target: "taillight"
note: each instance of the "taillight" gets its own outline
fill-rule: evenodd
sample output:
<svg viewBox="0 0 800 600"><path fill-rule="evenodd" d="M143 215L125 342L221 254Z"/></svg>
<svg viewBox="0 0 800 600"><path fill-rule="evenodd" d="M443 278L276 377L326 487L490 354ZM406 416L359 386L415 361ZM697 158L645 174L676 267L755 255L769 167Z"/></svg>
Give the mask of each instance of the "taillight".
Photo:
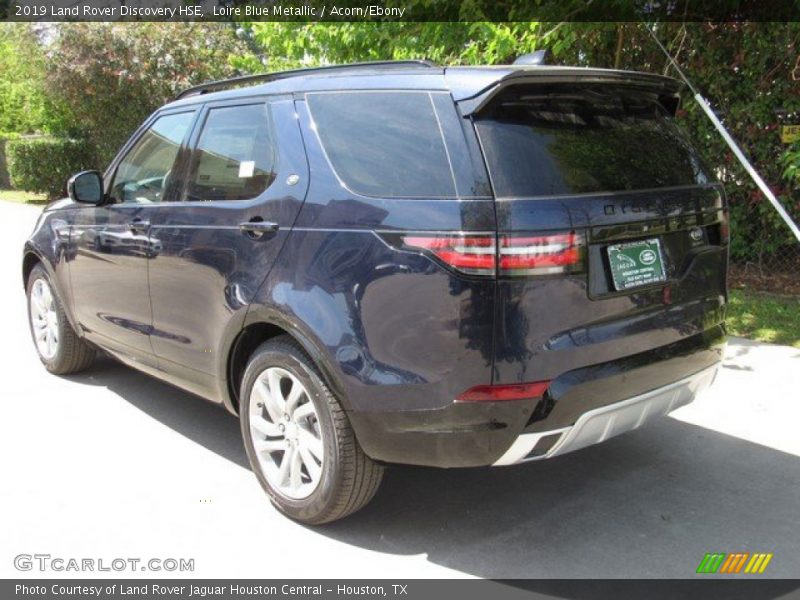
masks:
<svg viewBox="0 0 800 600"><path fill-rule="evenodd" d="M581 270L583 265L583 255L584 243L583 236L575 232L571 233L530 236L516 236L504 235L500 236L499 257L499 273L507 275L543 275L574 272Z"/></svg>
<svg viewBox="0 0 800 600"><path fill-rule="evenodd" d="M496 270L496 247L494 235L448 235L426 236L407 235L402 237L404 244L409 247L427 250L448 265L464 273L480 275L494 275Z"/></svg>
<svg viewBox="0 0 800 600"><path fill-rule="evenodd" d="M467 274L479 275L520 276L572 273L583 270L585 242L582 234L575 232L541 235L519 234L483 235L458 234L422 235L403 235L402 240L405 247L424 250L451 267Z"/></svg>
<svg viewBox="0 0 800 600"><path fill-rule="evenodd" d="M481 385L473 387L463 393L456 398L457 402L488 402L533 399L538 399L543 395L549 386L549 380L529 383L501 385Z"/></svg>

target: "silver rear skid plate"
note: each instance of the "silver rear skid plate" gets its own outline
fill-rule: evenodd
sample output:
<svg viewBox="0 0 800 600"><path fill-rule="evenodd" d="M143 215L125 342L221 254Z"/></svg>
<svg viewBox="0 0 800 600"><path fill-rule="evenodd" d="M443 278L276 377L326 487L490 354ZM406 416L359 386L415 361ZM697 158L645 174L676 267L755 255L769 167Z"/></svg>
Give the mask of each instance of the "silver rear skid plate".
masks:
<svg viewBox="0 0 800 600"><path fill-rule="evenodd" d="M652 390L641 395L591 410L580 416L574 425L565 428L527 434L521 434L503 456L495 462L493 466L502 466L553 457L580 449L606 440L622 433L636 429L645 423L667 414L676 409L693 401L696 396L712 384L720 365L714 365L688 377L663 387ZM556 435L561 436L546 452L534 453L537 443L544 438Z"/></svg>

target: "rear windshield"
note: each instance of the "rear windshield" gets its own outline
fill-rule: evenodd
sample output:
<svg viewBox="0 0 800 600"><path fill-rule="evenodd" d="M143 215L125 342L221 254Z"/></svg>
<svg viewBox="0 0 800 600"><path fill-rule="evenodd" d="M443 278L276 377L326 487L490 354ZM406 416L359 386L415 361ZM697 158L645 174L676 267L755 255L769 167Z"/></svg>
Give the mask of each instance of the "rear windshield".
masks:
<svg viewBox="0 0 800 600"><path fill-rule="evenodd" d="M308 94L307 99L322 144L335 171L348 188L361 195L385 197L450 197L455 195L453 178L444 142L430 94L426 92L365 92Z"/></svg>
<svg viewBox="0 0 800 600"><path fill-rule="evenodd" d="M675 124L653 94L609 87L551 88L516 86L503 92L475 121L497 196L545 196L643 189L709 183L707 172L685 135Z"/></svg>

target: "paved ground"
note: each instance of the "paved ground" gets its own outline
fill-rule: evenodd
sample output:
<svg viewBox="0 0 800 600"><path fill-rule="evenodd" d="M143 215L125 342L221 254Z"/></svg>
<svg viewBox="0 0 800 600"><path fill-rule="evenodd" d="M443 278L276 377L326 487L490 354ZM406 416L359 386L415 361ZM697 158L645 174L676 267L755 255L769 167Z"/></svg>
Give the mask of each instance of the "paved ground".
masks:
<svg viewBox="0 0 800 600"><path fill-rule="evenodd" d="M269 505L247 466L236 419L220 409L105 359L88 374L64 379L48 375L38 363L28 336L18 254L35 218L37 209L0 202L0 304L3 418L0 423L2 530L0 537L0 577L16 576L11 562L18 553L45 553L65 557L195 558L196 576L207 577L690 577L705 552L762 551L776 554L766 574L788 578L800 575L800 350L733 339L716 387L692 405L647 428L553 461L503 469L441 470L393 467L373 504L352 519L319 529L306 528L284 519Z"/></svg>

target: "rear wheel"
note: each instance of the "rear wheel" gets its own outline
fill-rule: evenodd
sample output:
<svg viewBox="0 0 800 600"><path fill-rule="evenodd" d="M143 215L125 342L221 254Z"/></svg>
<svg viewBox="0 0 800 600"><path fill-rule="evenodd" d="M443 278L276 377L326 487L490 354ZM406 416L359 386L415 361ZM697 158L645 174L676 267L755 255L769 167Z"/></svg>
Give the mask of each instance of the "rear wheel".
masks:
<svg viewBox="0 0 800 600"><path fill-rule="evenodd" d="M364 454L356 439L344 410L317 372L313 364L291 337L281 336L262 345L255 352L248 365L242 382L240 411L243 439L251 466L262 486L278 509L291 518L308 524L321 524L342 518L358 510L368 503L375 494L382 478L383 468Z"/></svg>
<svg viewBox="0 0 800 600"><path fill-rule="evenodd" d="M31 333L39 358L49 372L60 375L78 372L88 368L93 362L95 355L94 349L81 339L75 332L67 319L61 302L47 272L41 265L36 265L29 276L27 287L29 321Z"/></svg>

